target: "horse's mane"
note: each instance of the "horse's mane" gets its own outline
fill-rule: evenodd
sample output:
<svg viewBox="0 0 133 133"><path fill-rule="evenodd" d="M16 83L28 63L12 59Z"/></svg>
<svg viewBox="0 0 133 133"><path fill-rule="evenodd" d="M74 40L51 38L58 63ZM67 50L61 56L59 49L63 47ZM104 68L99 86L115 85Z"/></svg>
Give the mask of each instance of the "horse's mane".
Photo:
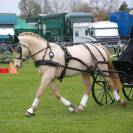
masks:
<svg viewBox="0 0 133 133"><path fill-rule="evenodd" d="M21 34L20 32L19 37L26 36L30 36L34 37L38 39L45 40L44 38L43 38L39 35L35 33L31 32L24 32L22 33Z"/></svg>

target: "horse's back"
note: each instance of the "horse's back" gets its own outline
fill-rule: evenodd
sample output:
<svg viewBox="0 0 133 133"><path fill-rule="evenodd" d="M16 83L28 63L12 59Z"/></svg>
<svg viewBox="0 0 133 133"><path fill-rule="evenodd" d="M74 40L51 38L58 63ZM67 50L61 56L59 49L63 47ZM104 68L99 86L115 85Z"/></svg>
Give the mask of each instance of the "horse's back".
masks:
<svg viewBox="0 0 133 133"><path fill-rule="evenodd" d="M81 44L70 47L68 47L68 50L72 56L80 59L83 61L84 61L88 64L89 62L89 64L95 61L92 60L94 60L92 56L94 55L96 57L97 61L104 61L103 56L107 62L107 54L105 50L101 46L87 43L85 45L91 50L89 51L84 45L84 44Z"/></svg>

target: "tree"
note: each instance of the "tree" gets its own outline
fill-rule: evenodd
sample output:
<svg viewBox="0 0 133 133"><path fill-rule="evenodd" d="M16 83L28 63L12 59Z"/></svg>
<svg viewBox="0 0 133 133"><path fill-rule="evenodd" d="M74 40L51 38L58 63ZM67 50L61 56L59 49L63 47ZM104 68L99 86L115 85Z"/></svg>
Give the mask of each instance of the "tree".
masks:
<svg viewBox="0 0 133 133"><path fill-rule="evenodd" d="M119 6L119 0L99 0L101 1L97 0L92 0L91 3L91 7L93 7L93 11L92 11L95 15L95 17L96 21L103 20L107 20L108 19L108 15L110 12L118 10Z"/></svg>
<svg viewBox="0 0 133 133"><path fill-rule="evenodd" d="M20 16L24 18L32 18L36 17L39 13L42 13L40 4L37 4L39 3L34 0L22 0L19 2L19 6L20 12L21 10Z"/></svg>
<svg viewBox="0 0 133 133"><path fill-rule="evenodd" d="M77 10L81 4L81 1L79 0L70 0L69 3L69 11L72 12L79 12Z"/></svg>
<svg viewBox="0 0 133 133"><path fill-rule="evenodd" d="M129 10L128 7L127 3L124 1L120 6L119 11L128 11Z"/></svg>
<svg viewBox="0 0 133 133"><path fill-rule="evenodd" d="M70 11L73 12L91 12L92 9L91 8L89 5L91 4L84 2L83 2L80 0L71 0L73 1L70 0L70 5L69 3L70 7Z"/></svg>
<svg viewBox="0 0 133 133"><path fill-rule="evenodd" d="M94 14L96 19L96 21L102 20L106 20L108 19L108 15L110 12L118 10L119 6L119 0L89 0L85 2L84 2L80 0L70 0L70 11L73 12L90 12Z"/></svg>
<svg viewBox="0 0 133 133"><path fill-rule="evenodd" d="M66 0L59 0L61 1L55 0L51 0L52 13L53 12L55 14L59 13L63 13L68 12L68 6L69 8L68 3Z"/></svg>
<svg viewBox="0 0 133 133"><path fill-rule="evenodd" d="M44 14L51 14L52 13L52 9L51 5L50 0L40 0L39 3L41 7L43 15Z"/></svg>

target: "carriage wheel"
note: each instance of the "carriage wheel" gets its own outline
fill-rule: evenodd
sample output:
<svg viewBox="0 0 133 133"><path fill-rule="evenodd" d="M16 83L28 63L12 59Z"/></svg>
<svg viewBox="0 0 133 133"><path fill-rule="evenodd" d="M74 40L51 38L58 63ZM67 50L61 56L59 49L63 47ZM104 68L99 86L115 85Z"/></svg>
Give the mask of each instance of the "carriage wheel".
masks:
<svg viewBox="0 0 133 133"><path fill-rule="evenodd" d="M98 75L96 77L95 75L95 80L93 81L92 88L92 95L94 99L96 102L97 103L100 105L110 104L114 103L115 99L114 101L114 97L111 89L108 84L104 79L102 76Z"/></svg>
<svg viewBox="0 0 133 133"><path fill-rule="evenodd" d="M133 100L133 85L131 84L128 84L124 85L122 90L124 95L126 98L126 99L130 101Z"/></svg>

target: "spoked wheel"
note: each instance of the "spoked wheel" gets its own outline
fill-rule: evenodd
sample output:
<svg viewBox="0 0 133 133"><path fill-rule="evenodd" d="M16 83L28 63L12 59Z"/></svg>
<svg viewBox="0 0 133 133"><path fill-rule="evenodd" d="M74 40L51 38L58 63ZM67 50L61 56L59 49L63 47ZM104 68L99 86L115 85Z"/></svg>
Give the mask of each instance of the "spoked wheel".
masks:
<svg viewBox="0 0 133 133"><path fill-rule="evenodd" d="M123 93L127 100L131 101L132 99L133 101L133 84L124 84L123 89L122 88Z"/></svg>
<svg viewBox="0 0 133 133"><path fill-rule="evenodd" d="M108 84L101 75L96 75L95 78L94 82L93 80L92 89L92 95L93 97L97 104L98 103L100 105L110 104L114 103L115 100L114 99L113 93L111 89Z"/></svg>

